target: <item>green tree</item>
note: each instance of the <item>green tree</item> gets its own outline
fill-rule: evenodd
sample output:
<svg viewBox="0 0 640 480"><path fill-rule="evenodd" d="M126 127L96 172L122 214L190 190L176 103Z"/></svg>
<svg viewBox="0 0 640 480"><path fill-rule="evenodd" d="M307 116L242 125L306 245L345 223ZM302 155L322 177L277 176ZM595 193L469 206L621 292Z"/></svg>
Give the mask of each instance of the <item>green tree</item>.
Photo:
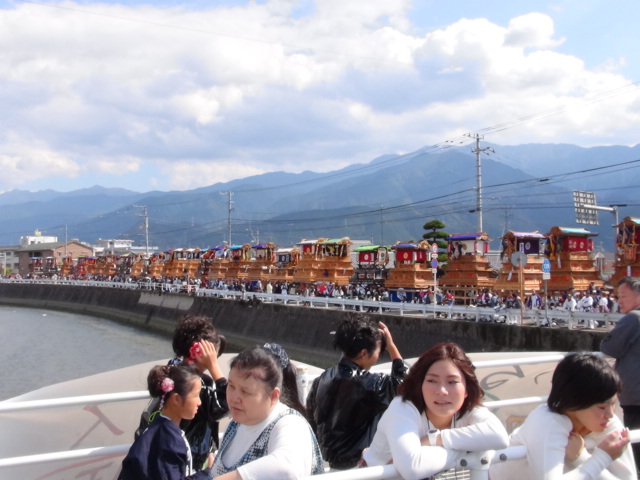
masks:
<svg viewBox="0 0 640 480"><path fill-rule="evenodd" d="M427 231L427 232L423 234L423 238L433 244L434 242L439 246L438 261L441 263L446 262L448 258L446 253L448 246L447 238L449 237L449 234L442 230L447 227L444 223L438 220L431 220L423 225L423 229Z"/></svg>

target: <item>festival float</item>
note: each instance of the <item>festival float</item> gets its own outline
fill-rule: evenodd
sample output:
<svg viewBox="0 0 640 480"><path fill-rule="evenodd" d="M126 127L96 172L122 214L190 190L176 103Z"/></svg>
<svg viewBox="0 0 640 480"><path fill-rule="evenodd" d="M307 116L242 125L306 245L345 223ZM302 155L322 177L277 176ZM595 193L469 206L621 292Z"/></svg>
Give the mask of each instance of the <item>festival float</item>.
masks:
<svg viewBox="0 0 640 480"><path fill-rule="evenodd" d="M501 256L502 265L497 279L493 288L500 294L510 292L518 292L519 296L523 299L534 291L541 291L543 284L543 243L546 236L536 231L531 232L509 231L501 239L502 243Z"/></svg>
<svg viewBox="0 0 640 480"><path fill-rule="evenodd" d="M389 253L390 247L377 245L364 245L353 249L357 256L357 261L353 280L354 282L381 285L385 285L388 272L387 265L389 261Z"/></svg>
<svg viewBox="0 0 640 480"><path fill-rule="evenodd" d="M252 248L250 244L247 243L239 245L233 245L228 248L229 261L226 265L228 269L224 278L227 282L234 281L244 281L248 279L248 273L252 260Z"/></svg>
<svg viewBox="0 0 640 480"><path fill-rule="evenodd" d="M431 265L429 261L430 254L432 247L425 239L418 243L398 243L391 248L395 251L395 258L393 266L388 273L386 284L391 296L395 300L410 300L415 292L434 286L435 280Z"/></svg>
<svg viewBox="0 0 640 480"><path fill-rule="evenodd" d="M585 290L593 283L597 288L602 288L604 284L591 256L595 244L591 238L598 235L583 228L571 228L554 226L547 235L548 239L544 252L551 262L551 275L548 284L548 291Z"/></svg>
<svg viewBox="0 0 640 480"><path fill-rule="evenodd" d="M200 268L200 262L201 250L198 248L190 248L186 249L182 248L178 248L170 251L164 262L164 277L189 277L193 278L198 275Z"/></svg>
<svg viewBox="0 0 640 480"><path fill-rule="evenodd" d="M491 239L484 231L480 233L460 234L454 234L448 237L448 262L443 268L445 275L438 280L443 290L450 290L458 301L467 304L474 300L478 293L486 289L493 289L496 282L496 273L492 267L487 256Z"/></svg>
<svg viewBox="0 0 640 480"><path fill-rule="evenodd" d="M150 278L158 279L162 278L164 273L164 262L169 252L158 252L153 254L152 254L149 260L148 270L148 274Z"/></svg>
<svg viewBox="0 0 640 480"><path fill-rule="evenodd" d="M277 264L276 250L277 248L275 244L271 242L261 244L253 245L253 260L250 264L248 271L248 279L253 282L260 282L264 288L266 282L270 281Z"/></svg>
<svg viewBox="0 0 640 480"><path fill-rule="evenodd" d="M271 282L285 282L290 283L295 281L296 275L296 271L300 257L300 250L296 247L291 247L289 248L277 248L275 252L276 256L276 263L274 268L271 273Z"/></svg>
<svg viewBox="0 0 640 480"><path fill-rule="evenodd" d="M326 282L341 286L349 284L354 271L351 259L351 247L353 243L348 237L338 239L330 239L322 238L314 240L304 239L298 243L301 249L301 254L298 266L295 273L296 282L309 283Z"/></svg>
<svg viewBox="0 0 640 480"><path fill-rule="evenodd" d="M609 280L612 285L616 286L621 279L627 276L640 276L640 251L637 246L640 242L640 218L627 216L620 224L616 225L616 255L613 275Z"/></svg>

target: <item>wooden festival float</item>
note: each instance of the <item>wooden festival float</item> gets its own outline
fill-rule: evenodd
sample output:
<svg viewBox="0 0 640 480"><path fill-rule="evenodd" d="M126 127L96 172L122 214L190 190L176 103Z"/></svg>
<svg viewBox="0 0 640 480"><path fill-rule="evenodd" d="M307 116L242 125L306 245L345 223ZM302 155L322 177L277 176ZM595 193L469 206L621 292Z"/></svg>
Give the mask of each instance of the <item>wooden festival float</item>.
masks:
<svg viewBox="0 0 640 480"><path fill-rule="evenodd" d="M300 258L300 250L296 247L289 247L285 248L277 248L275 252L276 256L276 264L271 274L271 282L285 282L290 283L295 281L296 277L296 271Z"/></svg>
<svg viewBox="0 0 640 480"><path fill-rule="evenodd" d="M509 230L501 239L502 243L501 255L502 265L494 287L499 295L506 294L511 291L516 293L523 299L534 291L540 292L543 287L543 273L542 266L544 259L543 255L545 235L538 232L522 232ZM520 266L520 256L524 257L525 266Z"/></svg>
<svg viewBox="0 0 640 480"><path fill-rule="evenodd" d="M389 253L390 247L377 245L364 245L353 249L357 256L357 261L354 274L353 282L384 285L387 277L388 270L387 265L390 259Z"/></svg>
<svg viewBox="0 0 640 480"><path fill-rule="evenodd" d="M155 279L159 279L163 277L164 271L164 263L170 252L157 252L153 253L149 259L148 270L148 276Z"/></svg>
<svg viewBox="0 0 640 480"><path fill-rule="evenodd" d="M627 276L640 276L640 250L638 246L640 243L640 218L628 216L622 222L616 226L616 256L615 260L614 273L609 280L610 285L616 286L621 279Z"/></svg>
<svg viewBox="0 0 640 480"><path fill-rule="evenodd" d="M300 259L295 272L295 281L302 283L313 283L324 282L341 286L349 285L354 269L351 260L351 247L353 243L347 236L340 239L330 239L322 238L314 240L304 239L298 243L301 249Z"/></svg>
<svg viewBox="0 0 640 480"><path fill-rule="evenodd" d="M255 282L261 282L263 289L267 282L270 281L277 264L277 259L276 252L277 248L275 244L271 242L261 244L253 245L253 260L250 265L248 271L248 279Z"/></svg>
<svg viewBox="0 0 640 480"><path fill-rule="evenodd" d="M91 275L108 276L112 276L116 274L116 268L117 256L114 254L103 254L93 258L93 260L88 263L87 269L87 273ZM91 261L92 257L89 257Z"/></svg>
<svg viewBox="0 0 640 480"><path fill-rule="evenodd" d="M184 277L195 278L199 274L202 251L198 248L179 248L170 251L164 263L164 276L175 278Z"/></svg>
<svg viewBox="0 0 640 480"><path fill-rule="evenodd" d="M227 266L230 261L228 258L228 250L222 246L217 246L208 249L201 255L200 272L200 276L205 283L226 278Z"/></svg>
<svg viewBox="0 0 640 480"><path fill-rule="evenodd" d="M592 282L598 287L602 288L605 282L601 279L591 254L595 245L591 238L598 235L583 228L571 228L554 226L547 235L548 239L544 252L551 262L551 277L548 283L548 291L586 290Z"/></svg>
<svg viewBox="0 0 640 480"><path fill-rule="evenodd" d="M129 253L118 257L116 264L116 273L121 276L142 277L146 275L147 267L147 260L145 254L137 253Z"/></svg>
<svg viewBox="0 0 640 480"><path fill-rule="evenodd" d="M434 277L430 261L431 246L425 239L418 243L398 243L390 248L395 251L395 259L393 263L393 267L389 270L386 282L391 298L395 300L410 300L415 292L429 288L434 286Z"/></svg>
<svg viewBox="0 0 640 480"><path fill-rule="evenodd" d="M480 233L455 234L448 237L448 262L442 267L446 274L438 280L442 289L451 291L459 303L468 304L475 299L478 294L486 289L493 289L496 282L496 275L486 255L488 253L491 239L484 231Z"/></svg>
<svg viewBox="0 0 640 480"><path fill-rule="evenodd" d="M227 283L232 282L236 280L242 282L248 279L248 274L252 259L252 246L248 243L238 245L233 245L228 248L229 260L226 265L227 269L226 273L224 277Z"/></svg>

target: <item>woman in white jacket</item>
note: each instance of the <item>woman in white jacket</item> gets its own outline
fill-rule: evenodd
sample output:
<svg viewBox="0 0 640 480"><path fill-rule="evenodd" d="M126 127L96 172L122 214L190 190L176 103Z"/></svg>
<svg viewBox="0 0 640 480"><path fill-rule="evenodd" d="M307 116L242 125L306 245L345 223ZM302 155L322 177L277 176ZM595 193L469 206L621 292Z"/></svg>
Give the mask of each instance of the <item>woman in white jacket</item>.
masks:
<svg viewBox="0 0 640 480"><path fill-rule="evenodd" d="M475 368L460 346L454 343L441 343L424 352L411 368L408 375L398 389L398 394L382 417L370 447L364 451L362 465L372 466L393 463L403 479L424 479L445 470L455 467L459 460L470 451L483 451L505 448L508 443L508 434L498 418L479 403L484 393L475 375Z"/></svg>
<svg viewBox="0 0 640 480"><path fill-rule="evenodd" d="M509 461L490 467L492 480L595 480L637 480L635 464L631 450L628 446L629 440L628 432L614 412L621 383L616 371L602 358L590 353L573 353L565 357L557 366L553 374L551 391L546 405L541 405L529 414L522 426L511 434L511 445L525 445L527 450L526 459Z"/></svg>

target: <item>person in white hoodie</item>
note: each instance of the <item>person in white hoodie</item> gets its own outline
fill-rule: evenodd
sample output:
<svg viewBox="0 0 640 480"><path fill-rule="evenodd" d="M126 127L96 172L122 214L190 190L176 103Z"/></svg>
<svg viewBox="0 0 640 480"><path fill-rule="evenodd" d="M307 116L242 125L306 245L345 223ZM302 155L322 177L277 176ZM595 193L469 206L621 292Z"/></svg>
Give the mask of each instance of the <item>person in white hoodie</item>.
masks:
<svg viewBox="0 0 640 480"><path fill-rule="evenodd" d="M510 460L503 463L492 463L490 474L492 480L626 480L637 480L635 463L629 443L629 432L614 413L621 382L617 373L602 357L589 353L571 353L558 363L553 375L551 391L546 404L538 407L528 415L524 423L511 434L510 441L511 446L526 445L526 459Z"/></svg>

